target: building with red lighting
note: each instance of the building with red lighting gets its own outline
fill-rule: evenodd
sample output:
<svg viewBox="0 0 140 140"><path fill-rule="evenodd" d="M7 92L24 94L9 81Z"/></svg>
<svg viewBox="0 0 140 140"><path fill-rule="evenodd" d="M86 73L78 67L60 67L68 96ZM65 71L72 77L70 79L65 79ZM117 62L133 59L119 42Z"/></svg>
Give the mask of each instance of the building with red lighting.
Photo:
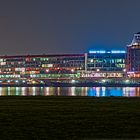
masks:
<svg viewBox="0 0 140 140"><path fill-rule="evenodd" d="M140 32L137 32L139 33L134 34L134 36L131 44L130 45L129 44L127 48L126 61L126 67L127 73L130 78L140 78Z"/></svg>
<svg viewBox="0 0 140 140"><path fill-rule="evenodd" d="M24 82L28 80L29 81L32 83L34 83L41 80L54 79L72 79L80 77L79 71L81 71L85 69L85 55L83 54L63 54L59 55L36 55L8 56L0 56L0 82L4 82L5 83L10 82L8 83L15 82Z"/></svg>

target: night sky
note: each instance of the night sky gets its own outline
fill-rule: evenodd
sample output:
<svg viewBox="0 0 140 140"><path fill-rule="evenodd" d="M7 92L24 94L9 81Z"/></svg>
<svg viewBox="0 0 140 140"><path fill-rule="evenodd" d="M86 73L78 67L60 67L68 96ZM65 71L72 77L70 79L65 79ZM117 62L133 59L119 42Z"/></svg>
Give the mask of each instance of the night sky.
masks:
<svg viewBox="0 0 140 140"><path fill-rule="evenodd" d="M17 54L15 55L27 54L44 54L51 53L49 54L74 53L84 53L91 49L125 49L126 45L130 44L133 37L133 34L140 31L140 0L0 0L0 55L10 55Z"/></svg>

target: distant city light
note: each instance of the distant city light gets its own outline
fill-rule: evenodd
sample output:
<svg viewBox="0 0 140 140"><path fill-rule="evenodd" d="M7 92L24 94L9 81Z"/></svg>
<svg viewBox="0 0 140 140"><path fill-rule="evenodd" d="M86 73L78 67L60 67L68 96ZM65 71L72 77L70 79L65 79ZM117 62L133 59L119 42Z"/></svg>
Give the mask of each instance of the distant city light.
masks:
<svg viewBox="0 0 140 140"><path fill-rule="evenodd" d="M39 82L43 84L45 82L41 81Z"/></svg>
<svg viewBox="0 0 140 140"><path fill-rule="evenodd" d="M92 59L89 61L92 63L95 61Z"/></svg>
<svg viewBox="0 0 140 140"><path fill-rule="evenodd" d="M125 80L125 83L129 83L131 81L129 80Z"/></svg>
<svg viewBox="0 0 140 140"><path fill-rule="evenodd" d="M104 79L101 81L104 83L107 81Z"/></svg>
<svg viewBox="0 0 140 140"><path fill-rule="evenodd" d="M126 69L123 69L124 72L126 72Z"/></svg>
<svg viewBox="0 0 140 140"><path fill-rule="evenodd" d="M71 80L71 83L75 83L76 81L75 80Z"/></svg>
<svg viewBox="0 0 140 140"><path fill-rule="evenodd" d="M74 72L74 69L71 69L71 72Z"/></svg>

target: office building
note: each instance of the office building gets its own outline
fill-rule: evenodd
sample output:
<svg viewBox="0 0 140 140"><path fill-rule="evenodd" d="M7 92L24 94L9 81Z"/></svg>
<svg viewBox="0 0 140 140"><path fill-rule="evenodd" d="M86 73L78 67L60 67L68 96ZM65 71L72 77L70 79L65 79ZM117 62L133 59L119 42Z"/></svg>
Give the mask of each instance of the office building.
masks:
<svg viewBox="0 0 140 140"><path fill-rule="evenodd" d="M132 78L140 78L140 32L139 32L135 34L134 35L134 36L131 44L127 46L126 64L126 68L128 76Z"/></svg>

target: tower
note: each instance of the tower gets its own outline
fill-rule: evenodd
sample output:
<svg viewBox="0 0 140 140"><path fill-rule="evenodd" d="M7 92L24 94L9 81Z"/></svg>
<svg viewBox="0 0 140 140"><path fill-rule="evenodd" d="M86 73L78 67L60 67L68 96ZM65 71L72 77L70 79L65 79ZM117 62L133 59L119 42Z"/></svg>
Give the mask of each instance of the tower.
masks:
<svg viewBox="0 0 140 140"><path fill-rule="evenodd" d="M130 77L136 77L140 78L140 32L136 33L135 33L131 44L127 46L127 50L126 63L126 69Z"/></svg>

